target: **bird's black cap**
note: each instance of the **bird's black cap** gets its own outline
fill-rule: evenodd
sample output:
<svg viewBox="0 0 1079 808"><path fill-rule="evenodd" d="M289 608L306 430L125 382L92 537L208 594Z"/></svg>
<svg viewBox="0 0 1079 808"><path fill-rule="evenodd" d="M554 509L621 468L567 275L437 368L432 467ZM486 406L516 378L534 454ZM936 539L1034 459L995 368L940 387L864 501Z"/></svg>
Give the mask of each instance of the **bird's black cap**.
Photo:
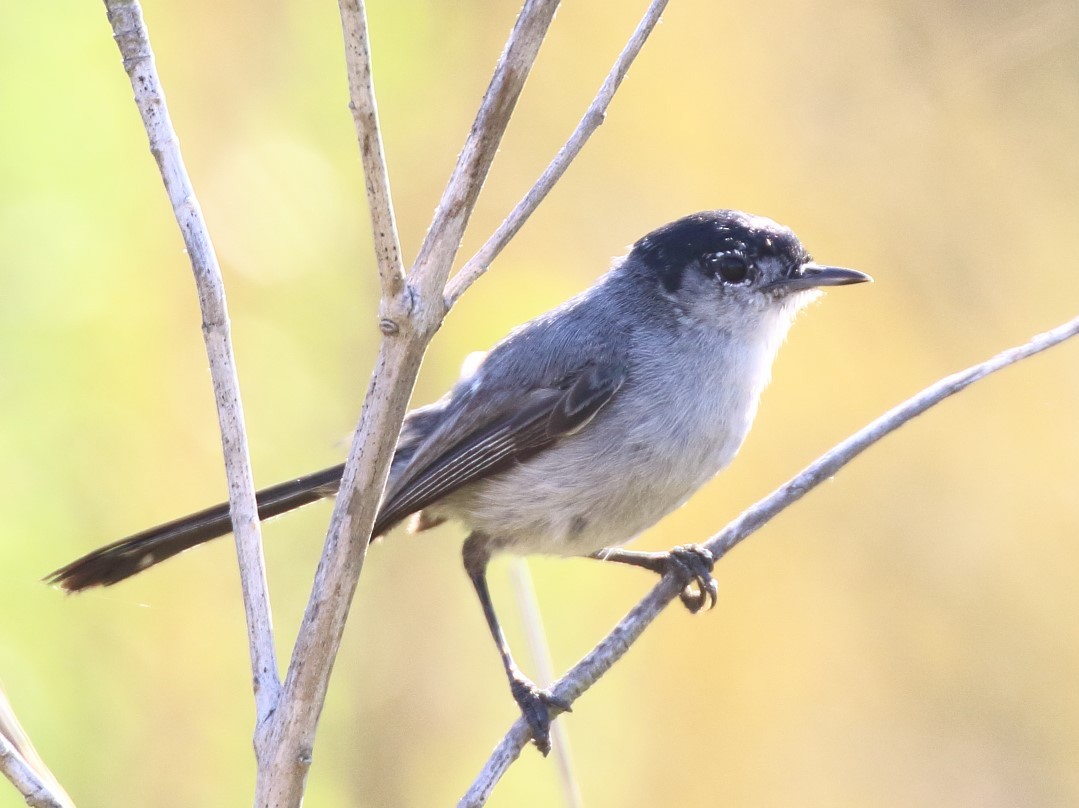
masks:
<svg viewBox="0 0 1079 808"><path fill-rule="evenodd" d="M700 266L699 258L715 253L738 252L751 262L764 257L777 257L792 269L811 260L809 254L791 230L769 219L733 210L716 210L694 213L665 225L644 236L634 244L630 256L658 276L666 290L673 293L681 287L684 271Z"/></svg>

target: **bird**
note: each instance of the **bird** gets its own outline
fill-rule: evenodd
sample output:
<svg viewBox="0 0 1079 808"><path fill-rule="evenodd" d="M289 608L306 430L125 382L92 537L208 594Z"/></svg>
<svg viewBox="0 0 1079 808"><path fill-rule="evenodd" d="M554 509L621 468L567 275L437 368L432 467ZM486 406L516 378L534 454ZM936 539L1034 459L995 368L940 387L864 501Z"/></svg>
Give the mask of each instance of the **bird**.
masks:
<svg viewBox="0 0 1079 808"><path fill-rule="evenodd" d="M587 290L513 330L470 367L445 396L406 415L372 533L376 539L407 519L415 532L452 519L466 528L462 559L500 656L513 696L541 753L550 751L550 719L571 706L531 681L514 661L486 585L488 562L499 553L590 557L679 575L682 603L692 612L715 605L714 558L704 546L691 544L652 554L621 547L684 503L733 459L750 429L779 348L797 314L825 288L873 280L861 271L816 263L791 229L763 216L723 209L692 213L649 232ZM72 592L115 584L189 548L231 532L229 505L224 503L135 534L91 552L52 573L44 580ZM267 519L338 493L343 463L261 490L256 496L260 519Z"/></svg>

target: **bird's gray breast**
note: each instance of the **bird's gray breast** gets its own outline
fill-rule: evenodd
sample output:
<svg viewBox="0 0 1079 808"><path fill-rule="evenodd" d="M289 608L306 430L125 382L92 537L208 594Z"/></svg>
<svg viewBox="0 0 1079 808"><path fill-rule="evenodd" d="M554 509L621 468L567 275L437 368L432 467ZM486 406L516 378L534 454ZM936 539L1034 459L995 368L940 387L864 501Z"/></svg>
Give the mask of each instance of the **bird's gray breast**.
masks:
<svg viewBox="0 0 1079 808"><path fill-rule="evenodd" d="M635 341L629 379L611 403L585 428L525 462L471 488L452 502L453 516L491 537L495 544L523 552L583 555L607 546L624 543L680 505L733 458L749 429L762 383L752 377L756 363L720 332L701 328L684 334L653 334Z"/></svg>

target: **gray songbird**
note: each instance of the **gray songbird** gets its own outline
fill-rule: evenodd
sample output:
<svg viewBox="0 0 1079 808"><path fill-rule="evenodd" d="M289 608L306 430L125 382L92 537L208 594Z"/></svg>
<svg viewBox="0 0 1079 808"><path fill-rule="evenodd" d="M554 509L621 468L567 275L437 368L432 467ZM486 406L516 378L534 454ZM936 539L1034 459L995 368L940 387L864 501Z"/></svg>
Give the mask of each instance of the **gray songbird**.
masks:
<svg viewBox="0 0 1079 808"><path fill-rule="evenodd" d="M692 214L649 233L587 291L512 331L439 401L411 412L405 420L372 536L379 537L410 515L417 530L453 518L468 531L462 555L510 681L512 692L542 752L549 749L550 716L569 707L530 682L513 661L493 608L485 578L488 561L497 552L588 556L681 575L684 604L694 611L716 600L711 555L693 544L664 553L641 553L616 549L678 507L733 459L751 426L775 356L797 312L826 287L869 281L863 272L814 263L792 231L771 220L736 211L718 210ZM231 531L228 504L222 504L105 546L54 572L47 580L71 591L113 584L178 553ZM256 497L263 520L337 493L343 469L341 465L260 491Z"/></svg>

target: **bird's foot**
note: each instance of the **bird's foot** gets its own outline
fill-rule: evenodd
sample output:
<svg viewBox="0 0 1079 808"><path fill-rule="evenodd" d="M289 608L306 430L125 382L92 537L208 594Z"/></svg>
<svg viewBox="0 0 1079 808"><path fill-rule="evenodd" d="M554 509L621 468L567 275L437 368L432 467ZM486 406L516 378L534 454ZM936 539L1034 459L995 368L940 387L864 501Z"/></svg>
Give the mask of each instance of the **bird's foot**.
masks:
<svg viewBox="0 0 1079 808"><path fill-rule="evenodd" d="M551 718L561 712L572 712L569 702L556 697L549 691L541 689L521 674L517 673L511 676L511 692L531 730L535 745L545 757L550 751L551 745L550 736Z"/></svg>
<svg viewBox="0 0 1079 808"><path fill-rule="evenodd" d="M712 574L715 562L714 556L705 546L698 544L690 544L672 548L666 555L664 572L673 574L684 584L680 596L682 603L693 615L705 608L711 609L715 606L718 598L718 585Z"/></svg>

